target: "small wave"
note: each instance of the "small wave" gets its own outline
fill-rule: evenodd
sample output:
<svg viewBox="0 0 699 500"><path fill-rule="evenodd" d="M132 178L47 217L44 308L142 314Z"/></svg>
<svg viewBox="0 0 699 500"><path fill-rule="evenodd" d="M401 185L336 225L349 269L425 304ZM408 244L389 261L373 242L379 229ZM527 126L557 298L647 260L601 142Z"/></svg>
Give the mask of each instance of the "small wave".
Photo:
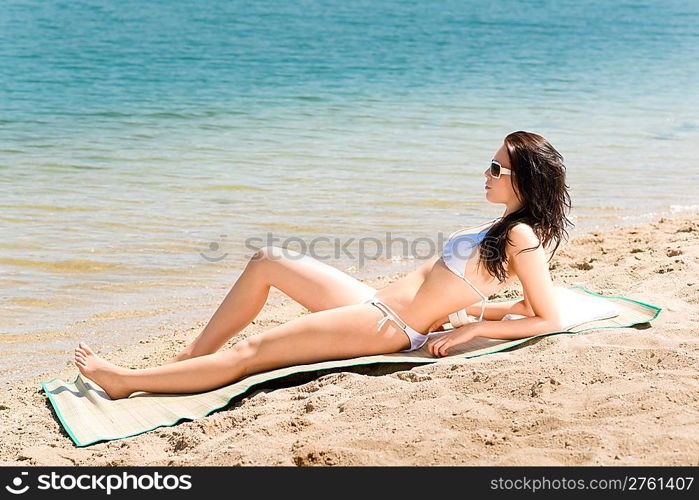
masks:
<svg viewBox="0 0 699 500"><path fill-rule="evenodd" d="M28 267L57 272L73 272L77 273L88 272L98 272L113 269L121 267L117 264L89 260L79 259L52 262L50 261L38 261L23 259L1 258L0 263L10 265Z"/></svg>
<svg viewBox="0 0 699 500"><path fill-rule="evenodd" d="M262 225L266 231L270 231L287 232L292 235L300 233L311 234L324 234L325 227L322 225L313 226L296 224L274 223L268 223Z"/></svg>
<svg viewBox="0 0 699 500"><path fill-rule="evenodd" d="M670 210L672 213L685 212L699 212L699 205L695 204L691 204L693 205L670 205Z"/></svg>
<svg viewBox="0 0 699 500"><path fill-rule="evenodd" d="M3 205L3 207L8 208L18 208L34 210L41 210L63 212L90 212L95 210L91 208L81 207L58 206L48 205Z"/></svg>
<svg viewBox="0 0 699 500"><path fill-rule="evenodd" d="M185 119L198 117L193 114L184 113L168 112L156 112L154 113L149 113L142 116L146 118L169 119Z"/></svg>
<svg viewBox="0 0 699 500"><path fill-rule="evenodd" d="M30 297L17 297L10 299L10 302L19 306L49 308L58 308L78 302L77 300L64 297L60 299L51 299L53 300Z"/></svg>
<svg viewBox="0 0 699 500"><path fill-rule="evenodd" d="M40 166L41 170L45 172L63 172L67 170L106 170L109 168L105 166L75 165L62 164L44 164ZM114 158L104 157L93 157L89 160L98 161L110 161Z"/></svg>
<svg viewBox="0 0 699 500"><path fill-rule="evenodd" d="M374 205L383 206L407 206L412 207L416 206L425 207L443 207L447 208L457 206L463 206L464 201L456 199L443 199L433 198L435 199L415 200L402 201L398 200L383 200L374 202Z"/></svg>
<svg viewBox="0 0 699 500"><path fill-rule="evenodd" d="M233 191L267 191L267 189L254 186L242 185L213 185L209 186L198 187L199 190L212 191L218 190Z"/></svg>
<svg viewBox="0 0 699 500"><path fill-rule="evenodd" d="M34 220L32 219L28 219L16 218L12 217L0 216L0 220L3 220L7 222L13 222L22 223L31 222Z"/></svg>

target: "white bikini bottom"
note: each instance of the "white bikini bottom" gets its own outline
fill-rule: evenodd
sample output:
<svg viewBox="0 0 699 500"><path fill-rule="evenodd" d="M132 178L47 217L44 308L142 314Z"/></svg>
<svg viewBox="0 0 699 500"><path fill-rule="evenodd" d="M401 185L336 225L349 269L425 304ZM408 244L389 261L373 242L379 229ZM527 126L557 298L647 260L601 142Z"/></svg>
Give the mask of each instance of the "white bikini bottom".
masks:
<svg viewBox="0 0 699 500"><path fill-rule="evenodd" d="M369 303L377 307L386 315L378 321L377 331L380 331L386 321L391 320L400 328L401 328L408 337L410 341L410 348L398 352L408 352L419 349L425 344L429 337L427 334L423 334L408 326L400 317L400 316L381 300L372 295L372 296L361 302L363 304Z"/></svg>

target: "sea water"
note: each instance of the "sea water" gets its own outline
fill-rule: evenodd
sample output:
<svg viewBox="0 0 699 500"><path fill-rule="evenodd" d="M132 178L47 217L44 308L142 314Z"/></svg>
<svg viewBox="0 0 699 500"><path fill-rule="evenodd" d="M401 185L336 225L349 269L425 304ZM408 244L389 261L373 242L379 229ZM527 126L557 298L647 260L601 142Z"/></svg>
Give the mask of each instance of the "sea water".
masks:
<svg viewBox="0 0 699 500"><path fill-rule="evenodd" d="M404 2L397 0L222 1L1 1L0 12L0 336L6 362L17 363L22 339L32 338L38 344L80 322L112 316L145 317L164 304L173 309L191 297L220 301L256 248L270 242L308 253L361 279L412 268L440 247L428 244L388 255L386 240L437 242L440 235L502 215L503 207L486 202L483 173L508 132L532 130L549 139L564 157L573 205L571 237L594 228L645 221L680 211L698 211L696 193L699 177L699 3L682 1L456 1ZM148 330L136 320L129 331L135 338ZM63 354L64 344L55 344L52 353ZM125 332L113 331L115 345Z"/></svg>

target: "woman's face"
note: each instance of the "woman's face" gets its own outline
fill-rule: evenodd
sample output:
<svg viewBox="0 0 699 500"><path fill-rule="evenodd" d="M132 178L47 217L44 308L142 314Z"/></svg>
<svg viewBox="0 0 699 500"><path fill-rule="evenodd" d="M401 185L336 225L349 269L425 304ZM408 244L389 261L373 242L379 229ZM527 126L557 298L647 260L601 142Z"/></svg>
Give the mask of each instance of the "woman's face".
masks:
<svg viewBox="0 0 699 500"><path fill-rule="evenodd" d="M502 173L499 178L493 178L490 174L489 166L484 173L486 180L486 199L492 203L501 203L506 205L508 213L517 210L521 205L516 195L513 183L512 176ZM493 158L498 161L503 168L512 169L505 145L503 144L495 154Z"/></svg>

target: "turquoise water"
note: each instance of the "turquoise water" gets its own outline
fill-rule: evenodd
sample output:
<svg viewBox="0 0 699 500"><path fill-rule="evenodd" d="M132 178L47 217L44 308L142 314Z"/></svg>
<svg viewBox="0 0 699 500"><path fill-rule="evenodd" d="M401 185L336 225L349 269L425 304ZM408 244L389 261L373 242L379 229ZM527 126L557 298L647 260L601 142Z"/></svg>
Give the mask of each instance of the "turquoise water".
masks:
<svg viewBox="0 0 699 500"><path fill-rule="evenodd" d="M502 1L360 2L322 1L209 2L1 1L0 33L0 334L19 336L63 327L120 305L133 311L157 297L173 302L175 288L185 296L210 293L211 287L230 286L252 252L244 242L271 234L278 238L385 238L387 232L406 239L429 238L500 215L503 207L486 203L482 173L507 133L524 128L546 136L566 158L576 234L597 227L631 223L681 211L698 211L699 65L699 3L691 2ZM361 278L415 267L409 256L390 257L382 254L359 265L358 256L325 260Z"/></svg>

